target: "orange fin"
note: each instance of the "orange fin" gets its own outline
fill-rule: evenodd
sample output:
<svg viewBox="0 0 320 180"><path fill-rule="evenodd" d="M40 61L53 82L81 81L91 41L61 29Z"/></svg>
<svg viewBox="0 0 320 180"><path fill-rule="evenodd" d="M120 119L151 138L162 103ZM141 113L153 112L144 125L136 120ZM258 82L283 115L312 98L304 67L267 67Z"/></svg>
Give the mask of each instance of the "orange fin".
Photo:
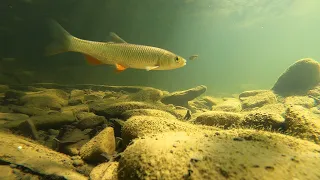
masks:
<svg viewBox="0 0 320 180"><path fill-rule="evenodd" d="M89 55L87 55L85 54L86 59L89 64L94 65L99 65L104 64L102 62L95 58Z"/></svg>
<svg viewBox="0 0 320 180"><path fill-rule="evenodd" d="M127 70L127 68L119 64L115 64L116 68L116 72L119 72L117 73L124 71L126 68Z"/></svg>

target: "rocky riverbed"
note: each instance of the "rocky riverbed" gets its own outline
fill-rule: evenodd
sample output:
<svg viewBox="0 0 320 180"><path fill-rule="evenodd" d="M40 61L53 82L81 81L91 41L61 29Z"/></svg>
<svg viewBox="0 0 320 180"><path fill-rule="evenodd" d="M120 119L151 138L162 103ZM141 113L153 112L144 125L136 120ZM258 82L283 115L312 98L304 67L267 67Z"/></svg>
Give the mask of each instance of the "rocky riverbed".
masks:
<svg viewBox="0 0 320 180"><path fill-rule="evenodd" d="M0 85L0 179L64 179L79 180L84 179L101 180L156 179L315 179L320 179L320 110L319 64L311 59L302 59L291 66L280 77L271 90L255 90L243 92L236 97L219 97L204 95L207 89L204 85L175 92L168 92L150 87L94 85L87 84L77 85L64 85L45 83L22 85Z"/></svg>

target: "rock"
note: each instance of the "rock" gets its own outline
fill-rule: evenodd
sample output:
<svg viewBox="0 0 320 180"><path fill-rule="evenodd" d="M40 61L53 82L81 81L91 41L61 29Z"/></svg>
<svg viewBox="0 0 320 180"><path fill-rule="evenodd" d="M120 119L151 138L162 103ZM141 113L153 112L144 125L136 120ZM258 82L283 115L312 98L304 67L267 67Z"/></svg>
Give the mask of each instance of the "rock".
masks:
<svg viewBox="0 0 320 180"><path fill-rule="evenodd" d="M296 105L300 105L307 108L311 108L315 106L316 104L315 105L315 101L314 99L307 96L288 96L290 97L286 97L284 103L287 106Z"/></svg>
<svg viewBox="0 0 320 180"><path fill-rule="evenodd" d="M0 179L5 180L19 179L18 178L18 177L14 172L12 168L8 165L0 165Z"/></svg>
<svg viewBox="0 0 320 180"><path fill-rule="evenodd" d="M69 124L74 122L76 120L73 114L72 113L68 113L64 112L66 113L60 113L48 115L40 116L35 116L30 118L31 121L35 124L37 128L41 129L45 129L61 127L63 125Z"/></svg>
<svg viewBox="0 0 320 180"><path fill-rule="evenodd" d="M16 136L8 133L0 132L0 161L18 165L27 169L37 174L47 175L47 179L51 179L50 177L62 178L66 179L83 180L87 179L86 177L76 172L72 164L73 162L70 157L60 153L56 152L45 147L41 145L36 144L29 140L27 140L22 137Z"/></svg>
<svg viewBox="0 0 320 180"><path fill-rule="evenodd" d="M91 140L81 147L80 151L80 155L82 159L89 161L96 161L100 162L103 158L102 159L102 154L113 155L115 151L115 142L114 131L112 127L108 127L103 130L97 135L91 139Z"/></svg>
<svg viewBox="0 0 320 180"><path fill-rule="evenodd" d="M314 143L320 144L320 114L315 114L310 111L310 110L305 108L301 106L290 106L292 107L288 107L285 116L285 123L287 131L287 134L294 136L311 141L316 142Z"/></svg>
<svg viewBox="0 0 320 180"><path fill-rule="evenodd" d="M160 90L153 88L146 88L140 91L130 95L129 98L131 101L135 101L150 102L155 102L159 101L162 97L163 96L163 92Z"/></svg>
<svg viewBox="0 0 320 180"><path fill-rule="evenodd" d="M264 112L277 114L281 115L285 113L286 109L285 105L281 103L276 103L274 104L268 104L261 107L257 109L257 111L261 111Z"/></svg>
<svg viewBox="0 0 320 180"><path fill-rule="evenodd" d="M1 85L0 83L0 93L4 93L10 89L8 85Z"/></svg>
<svg viewBox="0 0 320 180"><path fill-rule="evenodd" d="M118 179L222 179L280 179L282 180L295 178L300 179L318 179L320 175L318 168L320 165L320 148L318 145L291 137L275 133L251 130L228 130L212 132L210 131L186 132L165 132L154 135L149 135L135 141L123 152L118 167Z"/></svg>
<svg viewBox="0 0 320 180"><path fill-rule="evenodd" d="M169 119L160 117L146 116L134 116L130 118L126 121L126 122L122 128L122 137L124 146L128 145L133 139L145 136L145 135L150 134L162 133L172 131L180 131L193 132L203 130L205 129L210 130L216 130L219 128L214 127L199 125L194 125L190 123L186 122L184 122L174 119Z"/></svg>
<svg viewBox="0 0 320 180"><path fill-rule="evenodd" d="M244 116L243 120L240 125L246 128L260 129L265 130L277 130L275 131L283 130L285 125L284 124L284 118L280 115L275 113L265 112L257 110L258 111L253 111L248 113Z"/></svg>
<svg viewBox="0 0 320 180"><path fill-rule="evenodd" d="M89 112L79 112L77 113L76 114L76 118L80 121L84 119L91 118L89 117L93 117L97 116L93 113Z"/></svg>
<svg viewBox="0 0 320 180"><path fill-rule="evenodd" d="M31 116L47 115L48 114L53 111L44 110L39 108L34 107L30 107L20 106L12 105L8 107L15 113L20 113L25 114Z"/></svg>
<svg viewBox="0 0 320 180"><path fill-rule="evenodd" d="M29 118L29 116L24 114L16 113L0 113L0 120L12 121L19 120L24 120L28 118Z"/></svg>
<svg viewBox="0 0 320 180"><path fill-rule="evenodd" d="M89 112L89 105L85 104L78 104L80 105L70 106L62 107L61 111L64 112L70 112L70 111L76 114L80 112Z"/></svg>
<svg viewBox="0 0 320 180"><path fill-rule="evenodd" d="M121 116L124 120L128 119L133 116L150 116L163 117L169 119L175 119L176 117L169 113L164 111L153 109L135 109L133 110L128 110L121 114Z"/></svg>
<svg viewBox="0 0 320 180"><path fill-rule="evenodd" d="M320 67L318 62L310 58L307 58L299 60L292 65L280 76L275 84L272 89L276 93L282 96L302 95L306 95L308 91L316 86L320 81L320 77L319 75L320 71Z"/></svg>
<svg viewBox="0 0 320 180"><path fill-rule="evenodd" d="M101 91L95 91L97 92L92 92L89 94L84 95L84 101L86 102L97 101L103 99L105 95L105 93Z"/></svg>
<svg viewBox="0 0 320 180"><path fill-rule="evenodd" d="M240 94L239 97L240 100L242 104L242 108L245 109L249 109L258 108L268 104L272 104L277 102L277 99L275 95L272 91L266 90L256 90L254 91L246 91Z"/></svg>
<svg viewBox="0 0 320 180"><path fill-rule="evenodd" d="M118 166L118 162L106 162L108 163L104 163L100 164L93 169L90 174L90 179L93 180L118 180L117 175Z"/></svg>
<svg viewBox="0 0 320 180"><path fill-rule="evenodd" d="M71 91L69 101L68 99L68 104L71 105L75 105L82 104L84 101L85 92L82 90L75 89Z"/></svg>
<svg viewBox="0 0 320 180"><path fill-rule="evenodd" d="M320 103L320 84L317 85L317 86L307 92L307 94L308 96L314 98L315 100L316 98L318 102L316 103Z"/></svg>
<svg viewBox="0 0 320 180"><path fill-rule="evenodd" d="M58 139L60 144L71 144L76 143L83 140L88 140L90 139L90 135L88 133L81 130L70 125L67 125L62 128L61 129L59 134L56 138Z"/></svg>
<svg viewBox="0 0 320 180"><path fill-rule="evenodd" d="M212 106L212 110L214 111L218 111L235 112L240 112L242 110L241 103L238 99L233 98L229 98L224 101L214 106Z"/></svg>
<svg viewBox="0 0 320 180"><path fill-rule="evenodd" d="M77 125L78 128L82 130L90 128L93 128L100 125L104 124L107 120L106 121L105 117L101 116L92 116L85 118L79 121Z"/></svg>
<svg viewBox="0 0 320 180"><path fill-rule="evenodd" d="M197 116L197 117L194 121L194 123L199 124L212 126L216 126L220 127L220 126L224 128L228 128L232 126L236 126L241 122L243 117L241 114L229 112L219 111L210 111L208 112L202 113L201 115Z"/></svg>
<svg viewBox="0 0 320 180"><path fill-rule="evenodd" d="M47 89L42 91L36 92L29 92L24 96L20 99L24 106L37 107L43 109L49 108L55 110L60 110L61 108L62 107L67 105L68 103L68 94L65 92L61 90L53 89Z"/></svg>
<svg viewBox="0 0 320 180"><path fill-rule="evenodd" d="M4 102L7 104L17 104L17 105L21 104L20 99L22 97L25 95L25 92L14 90L9 90L5 92Z"/></svg>
<svg viewBox="0 0 320 180"><path fill-rule="evenodd" d="M201 99L194 99L196 100L192 100L188 102L188 109L189 109L194 113L199 112L203 112L211 110L211 106L207 106L208 103L205 101Z"/></svg>
<svg viewBox="0 0 320 180"><path fill-rule="evenodd" d="M178 106L188 107L188 101L190 101L198 97L202 94L207 90L207 87L203 85L202 85L194 88L182 91L180 91L174 92L166 96L165 96L160 100L165 104L172 104Z"/></svg>
<svg viewBox="0 0 320 180"><path fill-rule="evenodd" d="M222 99L216 98L209 96L204 96L203 98L202 96L202 101L203 99L206 103L206 106L211 107L218 104L218 103L222 102Z"/></svg>
<svg viewBox="0 0 320 180"><path fill-rule="evenodd" d="M108 103L103 103L105 102L99 103L95 103L90 105L90 111L98 115L107 117L108 118L115 118L122 114L123 113L128 110L141 109L158 109L155 105L143 102L136 102L133 101L129 102L121 102L112 104Z"/></svg>

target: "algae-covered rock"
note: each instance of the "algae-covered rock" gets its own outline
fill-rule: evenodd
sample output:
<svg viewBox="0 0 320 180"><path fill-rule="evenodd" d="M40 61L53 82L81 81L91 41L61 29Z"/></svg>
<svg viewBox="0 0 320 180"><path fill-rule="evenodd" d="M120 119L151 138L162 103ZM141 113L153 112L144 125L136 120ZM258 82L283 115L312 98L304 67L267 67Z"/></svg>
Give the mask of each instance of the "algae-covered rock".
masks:
<svg viewBox="0 0 320 180"><path fill-rule="evenodd" d="M20 106L12 105L8 107L15 113L20 113L25 114L30 116L41 115L46 115L50 112L51 112L53 111L45 110L44 110L40 108L34 107L30 107Z"/></svg>
<svg viewBox="0 0 320 180"><path fill-rule="evenodd" d="M281 115L285 113L286 109L285 105L282 103L276 103L274 104L268 104L261 107L257 109L257 111L261 111L266 112L273 113Z"/></svg>
<svg viewBox="0 0 320 180"><path fill-rule="evenodd" d="M48 108L56 110L60 110L61 108L62 107L67 105L68 103L68 94L65 92L61 90L55 89L47 89L42 91L36 92L29 92L20 99L24 106L36 107L41 108L43 109Z"/></svg>
<svg viewBox="0 0 320 180"><path fill-rule="evenodd" d="M240 100L242 104L242 108L245 109L249 109L258 108L268 104L272 104L277 102L277 99L275 95L272 91L266 90L255 90L253 91L246 91L240 94L239 97Z"/></svg>
<svg viewBox="0 0 320 180"><path fill-rule="evenodd" d="M315 106L316 104L315 105L315 101L314 99L307 96L288 96L290 97L286 97L284 103L287 106L295 105L299 105L303 106L307 108L311 108Z"/></svg>
<svg viewBox="0 0 320 180"><path fill-rule="evenodd" d="M175 119L169 119L161 117L145 116L133 116L127 120L122 129L122 137L124 145L127 145L132 140L139 137L142 137L148 134L153 134L166 132L173 131L182 131L191 132L203 130L203 129L214 130L218 129L218 128L207 126L199 125L195 125L187 122L183 122Z"/></svg>
<svg viewBox="0 0 320 180"><path fill-rule="evenodd" d="M168 95L163 97L161 100L164 104L172 104L178 106L188 107L188 101L190 101L198 97L204 93L207 89L207 87L203 85L202 85L194 88L182 91L179 91L171 93Z"/></svg>
<svg viewBox="0 0 320 180"><path fill-rule="evenodd" d="M91 116L87 117L81 120L77 123L77 127L83 130L85 129L92 128L96 127L103 124L107 121L104 116Z"/></svg>
<svg viewBox="0 0 320 180"><path fill-rule="evenodd" d="M80 105L69 106L63 107L61 108L61 112L70 112L70 111L76 114L80 112L89 112L89 105L87 104L78 104Z"/></svg>
<svg viewBox="0 0 320 180"><path fill-rule="evenodd" d="M4 85L0 84L0 93L4 93L10 89L8 85Z"/></svg>
<svg viewBox="0 0 320 180"><path fill-rule="evenodd" d="M175 119L176 117L169 113L161 110L153 109L135 109L133 110L128 110L121 114L121 117L124 119L128 119L133 116L150 116L161 117L169 119Z"/></svg>
<svg viewBox="0 0 320 180"><path fill-rule="evenodd" d="M234 126L238 125L241 121L243 117L241 114L229 112L219 111L208 111L210 112L205 112L197 116L197 117L194 121L194 123L199 124L212 126L216 126L225 128L229 128L230 126Z"/></svg>
<svg viewBox="0 0 320 180"><path fill-rule="evenodd" d="M216 98L209 96L205 96L201 98L201 99L205 101L207 106L210 107L211 107L218 104L219 103L223 101L222 99Z"/></svg>
<svg viewBox="0 0 320 180"><path fill-rule="evenodd" d="M312 111L301 106L290 106L292 107L288 107L285 116L285 121L287 130L287 134L291 135L312 141L318 144L320 144L320 114L316 114L312 113Z"/></svg>
<svg viewBox="0 0 320 180"><path fill-rule="evenodd" d="M248 113L244 115L243 121L241 122L241 126L254 129L271 130L282 130L284 127L284 118L280 115L276 113L273 113L261 111L257 110L258 111L253 111Z"/></svg>
<svg viewBox="0 0 320 180"><path fill-rule="evenodd" d="M120 163L116 162L106 162L108 163L104 163L100 164L93 169L90 174L90 179L93 180L118 180L117 176L118 164Z"/></svg>
<svg viewBox="0 0 320 180"><path fill-rule="evenodd" d="M84 101L85 92L82 90L75 89L71 91L69 101L68 99L68 104L71 105L75 105L82 104Z"/></svg>
<svg viewBox="0 0 320 180"><path fill-rule="evenodd" d="M214 106L212 106L212 110L214 111L218 111L235 112L240 112L242 109L241 102L237 99L233 98L229 98L224 101Z"/></svg>
<svg viewBox="0 0 320 180"><path fill-rule="evenodd" d="M174 110L169 107L165 106L162 104L153 104L145 102L127 101L129 102L125 102L111 103L105 102L99 103L101 102L90 104L90 111L98 115L107 117L108 118L115 118L119 117L123 113L128 110L145 109L156 109L165 111L170 113L176 116L178 116L174 111Z"/></svg>
<svg viewBox="0 0 320 180"><path fill-rule="evenodd" d="M2 132L0 132L0 161L9 163L23 167L37 174L46 175L47 179L56 178L61 178L73 180L84 180L88 178L76 172L72 164L72 161L69 156L56 152L41 145L35 143L22 137Z"/></svg>
<svg viewBox="0 0 320 180"><path fill-rule="evenodd" d="M162 97L163 96L163 92L161 90L153 88L146 88L142 90L141 90L138 92L132 94L128 97L131 101L135 101L150 102L155 102L159 101Z"/></svg>
<svg viewBox="0 0 320 180"><path fill-rule="evenodd" d="M272 89L276 93L282 96L302 95L306 95L308 91L316 86L320 81L320 66L318 62L310 58L307 58L299 60L292 65L280 76L275 84Z"/></svg>
<svg viewBox="0 0 320 180"><path fill-rule="evenodd" d="M118 179L198 179L229 179L233 180L244 179L274 179L285 180L294 178L299 179L316 179L320 178L320 171L317 170L320 165L320 155L319 157L320 146L309 142L279 134L252 130L227 130L225 131L172 132L166 132L148 136L137 140L124 151L118 165Z"/></svg>
<svg viewBox="0 0 320 180"><path fill-rule="evenodd" d="M103 155L113 155L115 151L115 142L114 131L112 127L108 127L103 130L97 135L91 139L91 140L81 147L80 151L80 155L82 159L89 161L96 161L101 162L103 159Z"/></svg>
<svg viewBox="0 0 320 180"><path fill-rule="evenodd" d="M0 120L11 121L20 120L24 120L28 118L29 118L29 116L24 114L16 113L1 113L0 111Z"/></svg>

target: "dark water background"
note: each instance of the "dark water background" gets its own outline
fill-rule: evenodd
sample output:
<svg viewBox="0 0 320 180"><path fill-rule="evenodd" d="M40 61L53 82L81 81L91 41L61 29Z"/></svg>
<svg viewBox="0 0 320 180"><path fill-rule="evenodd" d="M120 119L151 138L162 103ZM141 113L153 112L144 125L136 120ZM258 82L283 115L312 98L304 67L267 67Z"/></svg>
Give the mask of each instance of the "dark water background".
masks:
<svg viewBox="0 0 320 180"><path fill-rule="evenodd" d="M208 93L224 94L240 92L249 89L269 89L284 70L297 60L306 57L320 59L320 39L319 35L320 23L320 1L314 0L261 0L257 1L247 0L240 1L236 0L223 1L219 0L152 0L22 0L2 0L0 7L0 55L2 59L0 63L0 83L54 82L67 84L84 83L118 85L137 85L150 86L171 91L190 88L202 84L208 87ZM109 41L109 31L115 32L126 41L131 43L157 46L174 52L186 58L194 54L199 54L199 59L188 62L186 67L171 71L147 71L130 69L115 75L113 66L91 66L86 63L84 57L77 53L65 53L46 58L41 55L45 46L51 41L45 21L46 18L54 18L73 35L80 38L97 41Z"/></svg>

